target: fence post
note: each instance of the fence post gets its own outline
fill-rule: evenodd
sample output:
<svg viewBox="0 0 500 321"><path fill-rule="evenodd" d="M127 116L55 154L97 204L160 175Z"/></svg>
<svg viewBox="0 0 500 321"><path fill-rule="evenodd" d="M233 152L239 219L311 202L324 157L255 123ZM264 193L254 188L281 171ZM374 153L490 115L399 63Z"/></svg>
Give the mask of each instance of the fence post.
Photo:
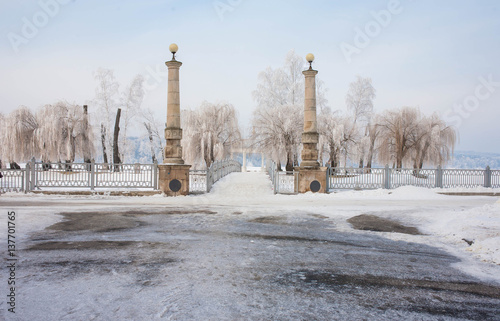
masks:
<svg viewBox="0 0 500 321"><path fill-rule="evenodd" d="M436 188L442 188L443 186L443 171L441 165L438 165L437 169L436 170Z"/></svg>
<svg viewBox="0 0 500 321"><path fill-rule="evenodd" d="M30 191L33 191L36 187L36 161L34 157L33 157L31 161L31 166L30 164L31 170L30 187Z"/></svg>
<svg viewBox="0 0 500 321"><path fill-rule="evenodd" d="M90 165L90 187L92 191L95 189L95 182L96 174L95 167L95 163L94 159L92 159Z"/></svg>
<svg viewBox="0 0 500 321"><path fill-rule="evenodd" d="M484 175L484 187L489 188L491 187L491 170L489 166L487 166Z"/></svg>
<svg viewBox="0 0 500 321"><path fill-rule="evenodd" d="M330 171L331 167L329 166L327 166L326 175L326 190L327 194L328 192L330 188L329 189L330 181Z"/></svg>
<svg viewBox="0 0 500 321"><path fill-rule="evenodd" d="M385 181L384 188L387 189L391 189L391 170L388 164L387 163L384 170L385 176Z"/></svg>
<svg viewBox="0 0 500 321"><path fill-rule="evenodd" d="M153 174L152 172L153 188L154 190L158 190L158 163L156 159L153 165Z"/></svg>
<svg viewBox="0 0 500 321"><path fill-rule="evenodd" d="M29 161L26 165L25 169L23 173L23 189L25 194L28 192L29 186L30 167L30 165Z"/></svg>

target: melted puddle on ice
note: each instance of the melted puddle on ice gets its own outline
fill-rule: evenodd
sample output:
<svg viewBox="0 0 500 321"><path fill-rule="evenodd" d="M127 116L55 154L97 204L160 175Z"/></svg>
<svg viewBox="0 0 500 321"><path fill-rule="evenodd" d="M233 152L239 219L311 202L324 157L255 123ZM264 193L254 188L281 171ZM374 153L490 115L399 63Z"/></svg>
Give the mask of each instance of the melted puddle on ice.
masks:
<svg viewBox="0 0 500 321"><path fill-rule="evenodd" d="M361 230L365 230L379 232L392 232L408 234L413 235L422 235L418 229L414 227L408 227L403 225L398 222L372 215L363 214L358 216L352 217L346 221L352 225L354 229Z"/></svg>
<svg viewBox="0 0 500 321"><path fill-rule="evenodd" d="M81 231L88 230L98 232L108 232L134 228L144 226L146 223L137 219L141 217L153 215L190 215L199 214L212 215L217 214L217 212L201 209L186 210L178 209L165 209L167 210L135 211L111 212L107 211L89 212L64 212L59 214L64 215L64 220L49 227L47 229L62 231Z"/></svg>

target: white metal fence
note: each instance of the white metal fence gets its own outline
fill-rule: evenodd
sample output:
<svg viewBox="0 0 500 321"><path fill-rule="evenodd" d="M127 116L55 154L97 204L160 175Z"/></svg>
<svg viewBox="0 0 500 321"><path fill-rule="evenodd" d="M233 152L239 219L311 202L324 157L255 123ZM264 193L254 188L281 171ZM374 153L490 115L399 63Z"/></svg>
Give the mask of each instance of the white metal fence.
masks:
<svg viewBox="0 0 500 321"><path fill-rule="evenodd" d="M213 163L207 171L206 181L207 183L207 187L206 191L209 193L214 183L220 179L233 172L241 172L241 168L242 168L241 164L236 161L232 160L225 160L223 161L217 161Z"/></svg>
<svg viewBox="0 0 500 321"><path fill-rule="evenodd" d="M110 189L133 188L158 190L158 169L157 164L128 164L112 165L92 163L44 163L32 161L26 164L26 169L1 169L4 178L0 178L0 192L26 192L48 188L56 188L77 189L88 188L92 190L105 188ZM383 168L364 169L356 168L328 168L327 173L328 190L343 189L377 189L382 188L391 189L407 185L430 188L468 188L483 187L500 188L500 170L491 170L488 166L485 170L473 169L424 169L420 170L410 169L397 169L387 167ZM208 170L190 170L190 193L201 193L210 192L213 184L223 177L232 172L241 171L241 164L233 160L215 161ZM275 193L289 194L298 193L298 172L278 171L275 162L268 161L266 166Z"/></svg>
<svg viewBox="0 0 500 321"><path fill-rule="evenodd" d="M275 162L267 160L266 165L266 170L271 180L274 193L277 194L291 194L298 193L298 172L290 171L279 171Z"/></svg>
<svg viewBox="0 0 500 321"><path fill-rule="evenodd" d="M34 159L26 164L26 168L20 169L1 169L3 178L0 178L0 192L27 192L49 188L82 189L125 189L130 188L158 190L158 164L121 164L115 165L92 163L48 163L36 162ZM209 192L213 184L221 178L234 171L241 171L241 166L238 162L230 160L216 162L207 170L200 171L196 170L190 171L190 191L196 193L203 192Z"/></svg>
<svg viewBox="0 0 500 321"><path fill-rule="evenodd" d="M488 166L485 170L473 169L443 169L439 167L435 169L398 169L386 167L384 168L363 169L357 168L329 168L327 173L329 189L376 189L380 188L391 189L403 186L413 186L431 188L463 188L488 187L496 188L500 187L500 170L491 170Z"/></svg>
<svg viewBox="0 0 500 321"><path fill-rule="evenodd" d="M387 166L384 168L374 168L370 169L364 168L327 168L327 190L354 189L392 189L404 186L412 186L430 188L468 188L483 187L500 188L500 170L491 170L488 166L485 170L473 169L469 170L465 169L443 169L439 167L435 169L395 169ZM298 172L287 172L278 170L275 162L268 161L266 165L267 172L271 180L274 192L275 193L289 194L298 192Z"/></svg>

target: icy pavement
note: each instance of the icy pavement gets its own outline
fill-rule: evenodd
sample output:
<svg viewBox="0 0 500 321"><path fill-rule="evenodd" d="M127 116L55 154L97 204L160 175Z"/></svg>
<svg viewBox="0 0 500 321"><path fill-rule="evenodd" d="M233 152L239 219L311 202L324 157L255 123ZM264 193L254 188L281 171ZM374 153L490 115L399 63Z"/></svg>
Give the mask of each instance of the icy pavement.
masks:
<svg viewBox="0 0 500 321"><path fill-rule="evenodd" d="M19 254L16 315L6 312L6 302L0 301L0 315L10 320L384 320L497 320L500 313L500 266L496 262L498 242L488 247L492 255L473 247L498 237L500 213L496 198L443 196L427 190L410 188L387 191L344 192L330 195L273 195L269 181L264 173L234 173L217 182L211 194L176 198L150 197L73 197L0 195L1 212L16 210ZM346 220L363 214L377 216L419 229L424 235L354 230ZM7 272L2 268L0 291L7 292ZM476 242L470 246L461 239L472 236ZM6 227L7 220L2 215L0 225ZM2 233L2 244L6 244L6 236Z"/></svg>

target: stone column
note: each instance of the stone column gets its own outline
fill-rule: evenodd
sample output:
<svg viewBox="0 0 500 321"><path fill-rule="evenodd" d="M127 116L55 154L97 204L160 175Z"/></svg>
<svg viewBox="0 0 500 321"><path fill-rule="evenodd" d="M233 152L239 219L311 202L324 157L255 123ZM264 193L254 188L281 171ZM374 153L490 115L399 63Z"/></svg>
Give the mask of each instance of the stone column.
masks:
<svg viewBox="0 0 500 321"><path fill-rule="evenodd" d="M173 164L184 164L182 157L182 149L181 145L182 133L180 115L180 100L179 77L179 70L182 65L182 63L173 59L165 63L168 68L168 82L167 105L167 119L165 132L166 144L164 152L164 163Z"/></svg>
<svg viewBox="0 0 500 321"><path fill-rule="evenodd" d="M310 69L303 72L305 79L305 91L304 114L304 125L302 137L302 141L303 147L301 155L302 159L301 167L306 168L319 168L317 144L319 140L319 135L317 131L316 93L316 85L315 78L318 72L318 71Z"/></svg>
<svg viewBox="0 0 500 321"><path fill-rule="evenodd" d="M179 71L182 64L174 58L178 48L176 44L172 44L169 49L173 54L172 60L165 63L168 68L167 116L165 132L166 144L164 152L163 164L159 165L159 185L162 192L168 196L189 195L189 173L190 165L184 165L184 161L182 158L182 149L181 144L182 134L180 114L180 100L179 77Z"/></svg>
<svg viewBox="0 0 500 321"><path fill-rule="evenodd" d="M318 71L312 69L312 63L315 57L309 53L306 58L310 64L310 69L303 71L305 78L305 90L304 113L304 125L302 137L302 143L303 147L301 155L302 161L299 167L294 168L299 172L297 177L298 181L298 192L303 193L311 191L314 192L326 192L326 167L320 167L318 160L318 150L317 146L319 139L319 134L317 130L316 92L316 85L315 78L318 73Z"/></svg>

